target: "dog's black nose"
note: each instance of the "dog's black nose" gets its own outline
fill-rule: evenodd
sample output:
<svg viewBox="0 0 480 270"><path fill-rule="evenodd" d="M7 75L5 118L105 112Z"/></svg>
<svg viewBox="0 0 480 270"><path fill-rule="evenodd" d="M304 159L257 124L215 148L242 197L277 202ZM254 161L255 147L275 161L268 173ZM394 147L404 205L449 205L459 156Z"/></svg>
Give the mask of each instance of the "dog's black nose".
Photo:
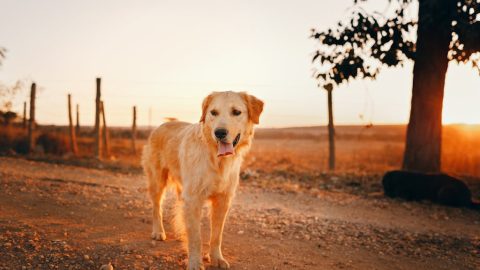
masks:
<svg viewBox="0 0 480 270"><path fill-rule="evenodd" d="M228 132L228 130L221 128L217 129L216 129L214 133L216 137L216 138L220 139L220 140L225 138L227 136Z"/></svg>

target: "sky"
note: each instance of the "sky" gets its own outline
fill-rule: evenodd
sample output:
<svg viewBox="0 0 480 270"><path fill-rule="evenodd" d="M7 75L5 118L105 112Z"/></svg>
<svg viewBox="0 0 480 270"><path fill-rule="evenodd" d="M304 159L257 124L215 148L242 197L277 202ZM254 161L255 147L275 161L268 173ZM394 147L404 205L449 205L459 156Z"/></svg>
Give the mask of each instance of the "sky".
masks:
<svg viewBox="0 0 480 270"><path fill-rule="evenodd" d="M0 45L8 50L6 59L0 69L0 82L11 84L20 79L29 83L34 80L38 85L37 118L40 124L66 124L68 120L67 109L67 94L71 92L74 104L80 104L80 124L91 125L94 121L95 77L102 77L102 92L108 125L127 126L131 124L132 106L137 105L139 125L160 125L167 116L194 123L199 120L202 100L210 91L247 91L265 101L260 127L275 127L324 125L327 121L326 92L318 88L312 76L312 56L317 43L309 37L311 28L328 29L351 12L352 0L282 1L261 0L229 1L140 1L104 0L100 1L2 0L2 15L0 19ZM401 68L384 69L376 81L355 81L336 89L334 93L334 115L336 124L396 124L407 123L409 115L413 66L410 62ZM443 123L480 123L478 104L480 97L480 75L470 67L451 63L447 74ZM23 104L29 94L28 88L15 99L14 109L21 113ZM381 11L388 1L374 1Z"/></svg>

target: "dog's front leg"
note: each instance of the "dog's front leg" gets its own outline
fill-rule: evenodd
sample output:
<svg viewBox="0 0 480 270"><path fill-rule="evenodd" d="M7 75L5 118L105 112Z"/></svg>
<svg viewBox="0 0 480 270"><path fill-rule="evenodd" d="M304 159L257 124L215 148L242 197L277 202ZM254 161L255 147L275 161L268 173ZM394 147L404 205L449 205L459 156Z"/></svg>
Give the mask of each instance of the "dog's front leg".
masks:
<svg viewBox="0 0 480 270"><path fill-rule="evenodd" d="M186 233L188 246L188 265L187 269L192 270L197 270L204 269L201 256L201 232L200 228L202 208L203 204L203 200L196 198L189 198L184 200L183 211L183 218L185 222Z"/></svg>
<svg viewBox="0 0 480 270"><path fill-rule="evenodd" d="M229 264L223 257L221 249L223 231L227 213L230 207L231 197L227 195L219 195L212 198L211 225L210 253L210 259L213 267L218 267L224 269L229 269Z"/></svg>

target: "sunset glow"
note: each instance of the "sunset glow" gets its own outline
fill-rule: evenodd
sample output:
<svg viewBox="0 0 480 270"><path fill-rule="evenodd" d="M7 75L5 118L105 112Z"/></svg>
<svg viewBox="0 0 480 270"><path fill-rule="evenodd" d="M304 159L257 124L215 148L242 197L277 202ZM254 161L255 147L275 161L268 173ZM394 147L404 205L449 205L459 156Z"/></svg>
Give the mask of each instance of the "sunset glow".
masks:
<svg viewBox="0 0 480 270"><path fill-rule="evenodd" d="M459 66L455 64L450 64L449 71L447 75L444 100L443 121L444 124L460 123L467 124L480 124L480 107L477 101L480 100L480 75L476 70L472 70L470 66Z"/></svg>
<svg viewBox="0 0 480 270"><path fill-rule="evenodd" d="M195 270L218 269L366 270L419 269L479 269L480 249L480 0L301 0L297 1L159 0L2 0L0 22L0 269L180 269Z"/></svg>
<svg viewBox="0 0 480 270"><path fill-rule="evenodd" d="M198 121L202 98L212 90L246 90L266 100L265 114L261 127L323 125L327 122L326 93L317 88L315 80L311 76L311 58L316 42L309 38L310 28L330 28L347 12L350 2L331 1L325 10L326 1L281 2L271 1L230 3L214 1L188 4L189 8L184 8L185 3L149 1L140 4L123 1L84 1L73 4L62 1L11 1L4 1L2 9L8 11L0 18L1 28L2 45L8 49L7 57L0 71L0 81L11 84L20 78L39 84L38 119L43 124L66 124L66 94L72 93L73 100L80 105L82 123L92 125L93 119L95 77L101 76L108 120L112 125L123 126L130 125L132 105L138 105L139 125L159 125L166 116L192 122ZM334 112L336 124L367 124L406 123L408 119L413 65L408 64L398 69L385 69L375 82L357 81L334 90ZM444 123L480 123L480 112L477 106L480 95L480 75L469 67L452 63L447 74L444 108ZM14 102L15 110L19 112L28 94L27 90Z"/></svg>

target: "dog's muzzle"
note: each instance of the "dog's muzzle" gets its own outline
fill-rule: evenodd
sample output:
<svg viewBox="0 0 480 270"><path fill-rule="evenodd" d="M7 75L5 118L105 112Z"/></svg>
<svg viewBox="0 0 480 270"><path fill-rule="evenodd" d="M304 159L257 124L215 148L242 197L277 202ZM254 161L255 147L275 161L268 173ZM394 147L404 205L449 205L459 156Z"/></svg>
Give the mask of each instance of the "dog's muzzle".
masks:
<svg viewBox="0 0 480 270"><path fill-rule="evenodd" d="M233 142L231 143L224 142L223 140L217 140L217 156L219 157L231 155L235 155L235 147L238 143L240 138L240 134L238 134L235 138Z"/></svg>

